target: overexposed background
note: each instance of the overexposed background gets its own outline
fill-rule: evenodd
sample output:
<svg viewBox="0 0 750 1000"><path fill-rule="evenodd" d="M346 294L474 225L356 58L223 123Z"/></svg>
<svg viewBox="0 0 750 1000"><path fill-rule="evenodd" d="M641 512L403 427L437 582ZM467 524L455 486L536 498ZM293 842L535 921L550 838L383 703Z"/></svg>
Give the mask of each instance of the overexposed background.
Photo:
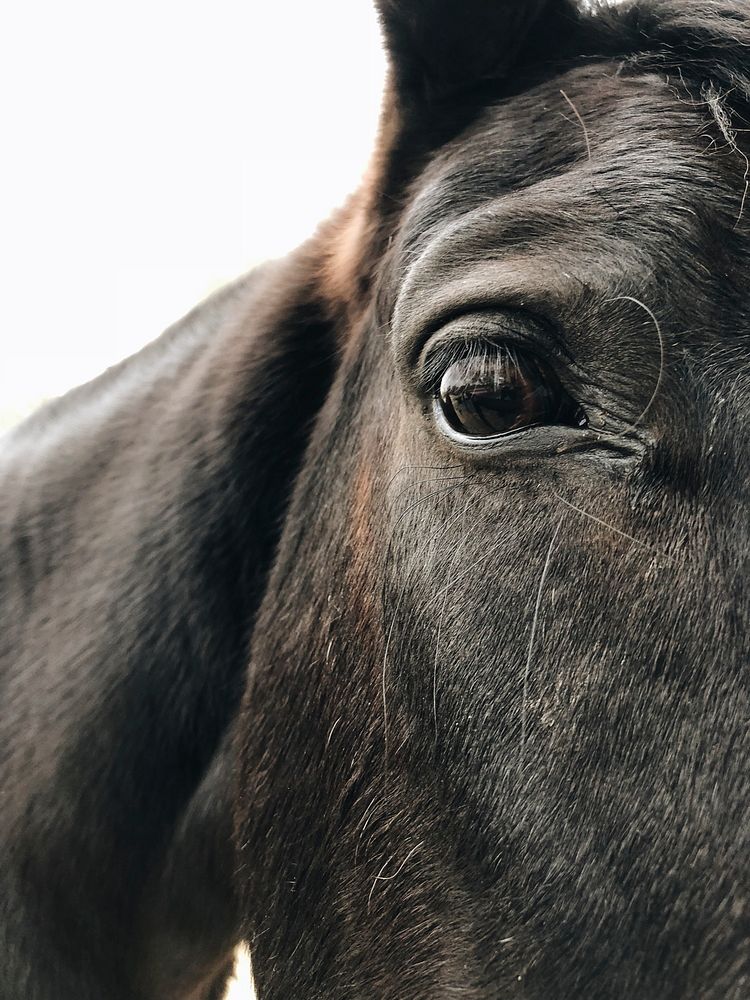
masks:
<svg viewBox="0 0 750 1000"><path fill-rule="evenodd" d="M214 289L267 257L282 255L296 245L358 184L374 137L384 66L376 19L369 0L289 0L263 4L255 0L135 0L123 5L95 0L6 4L0 41L0 118L3 152L0 164L0 428L9 425L40 402L92 377L145 344Z"/></svg>

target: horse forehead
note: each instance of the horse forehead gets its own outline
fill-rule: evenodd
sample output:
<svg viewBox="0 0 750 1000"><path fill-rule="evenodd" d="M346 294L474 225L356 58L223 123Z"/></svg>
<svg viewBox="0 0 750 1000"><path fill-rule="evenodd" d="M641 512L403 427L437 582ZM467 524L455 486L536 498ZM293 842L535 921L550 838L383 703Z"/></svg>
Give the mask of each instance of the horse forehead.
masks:
<svg viewBox="0 0 750 1000"><path fill-rule="evenodd" d="M696 101L665 78L655 74L621 75L616 64L604 63L570 70L523 92L484 107L467 130L440 151L421 177L403 221L402 236L407 251L438 226L497 198L545 185L549 192L555 181L601 200L610 185L622 196L647 197L652 212L670 204L689 203L704 196L719 204L736 196L744 167L739 159L728 177L725 160L708 155L716 146L711 113L704 101ZM601 179L603 186L591 187L592 178Z"/></svg>

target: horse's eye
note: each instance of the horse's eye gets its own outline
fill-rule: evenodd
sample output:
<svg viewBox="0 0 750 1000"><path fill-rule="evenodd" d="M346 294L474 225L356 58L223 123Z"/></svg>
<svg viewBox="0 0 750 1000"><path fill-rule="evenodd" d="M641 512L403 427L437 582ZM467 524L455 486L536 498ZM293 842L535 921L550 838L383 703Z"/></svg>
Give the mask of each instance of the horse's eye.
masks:
<svg viewBox="0 0 750 1000"><path fill-rule="evenodd" d="M585 413L567 394L554 374L538 361L505 349L496 348L490 352L456 361L445 371L439 388L439 402L447 422L454 431L470 437L491 437L545 424L565 424L584 428L587 423Z"/></svg>

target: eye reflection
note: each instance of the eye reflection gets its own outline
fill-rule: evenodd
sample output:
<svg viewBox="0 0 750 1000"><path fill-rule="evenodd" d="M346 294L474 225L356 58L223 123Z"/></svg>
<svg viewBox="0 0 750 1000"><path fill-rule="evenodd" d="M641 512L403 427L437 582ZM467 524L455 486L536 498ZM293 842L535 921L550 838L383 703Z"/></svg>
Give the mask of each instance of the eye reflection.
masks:
<svg viewBox="0 0 750 1000"><path fill-rule="evenodd" d="M585 428L587 423L585 415L563 389L553 372L534 359L496 346L492 351L483 350L481 354L467 357L454 362L444 373L439 390L439 397L443 412L450 426L460 434L473 437L488 437L500 435L543 424L566 424Z"/></svg>

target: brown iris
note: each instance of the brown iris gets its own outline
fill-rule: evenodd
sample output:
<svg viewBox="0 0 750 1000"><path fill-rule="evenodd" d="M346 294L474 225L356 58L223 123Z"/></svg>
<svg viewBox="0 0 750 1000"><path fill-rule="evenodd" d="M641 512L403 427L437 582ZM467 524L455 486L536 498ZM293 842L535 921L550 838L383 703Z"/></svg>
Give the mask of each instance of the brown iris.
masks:
<svg viewBox="0 0 750 1000"><path fill-rule="evenodd" d="M565 424L581 427L587 426L584 413L565 392L553 372L534 359L500 348L490 352L456 361L446 371L440 384L439 397L443 412L452 429L466 436L487 437L505 434L542 424Z"/></svg>

